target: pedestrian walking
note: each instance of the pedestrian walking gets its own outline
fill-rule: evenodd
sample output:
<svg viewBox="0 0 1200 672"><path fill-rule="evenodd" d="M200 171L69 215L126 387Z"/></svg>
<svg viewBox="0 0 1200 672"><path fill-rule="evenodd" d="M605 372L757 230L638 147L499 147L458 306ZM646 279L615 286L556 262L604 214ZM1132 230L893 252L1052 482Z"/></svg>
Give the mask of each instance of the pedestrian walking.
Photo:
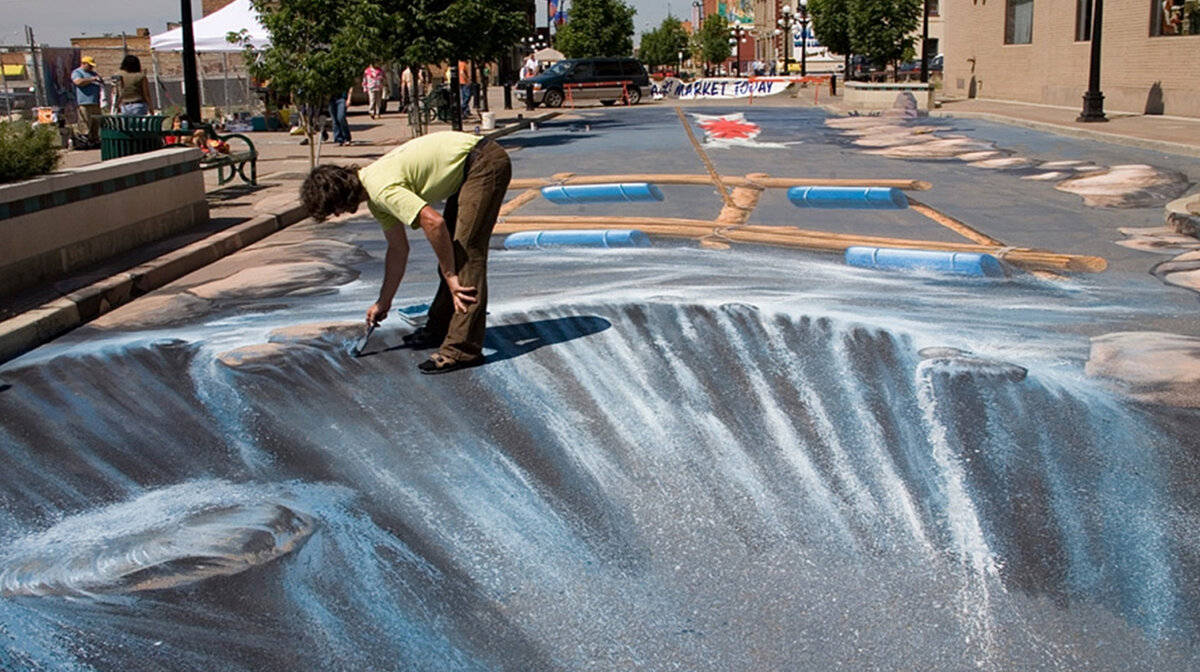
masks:
<svg viewBox="0 0 1200 672"><path fill-rule="evenodd" d="M382 98L384 85L384 72L376 64L372 63L364 70L361 85L368 97L369 111L372 119L377 119L381 113Z"/></svg>
<svg viewBox="0 0 1200 672"><path fill-rule="evenodd" d="M347 107L352 90L333 95L329 105L329 112L333 129L333 140L340 146L350 145L351 141L351 133L347 118Z"/></svg>

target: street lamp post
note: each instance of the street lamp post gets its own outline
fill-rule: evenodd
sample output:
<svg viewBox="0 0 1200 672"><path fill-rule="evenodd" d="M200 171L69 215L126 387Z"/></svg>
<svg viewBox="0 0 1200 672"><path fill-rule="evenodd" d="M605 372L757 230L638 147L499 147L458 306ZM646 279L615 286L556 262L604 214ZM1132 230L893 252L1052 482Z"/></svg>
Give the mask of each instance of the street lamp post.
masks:
<svg viewBox="0 0 1200 672"><path fill-rule="evenodd" d="M733 49L734 65L736 76L740 77L740 47L745 41L749 31L738 23L730 27L730 34L729 43Z"/></svg>
<svg viewBox="0 0 1200 672"><path fill-rule="evenodd" d="M790 52L792 51L794 43L793 38L793 30L796 20L792 12L790 5L783 5L780 10L781 12L781 17L777 19L778 28L774 31L777 36L780 35L783 55L783 75L787 77L790 73Z"/></svg>
<svg viewBox="0 0 1200 672"><path fill-rule="evenodd" d="M1091 33L1091 42L1089 80L1089 87L1083 97L1084 103L1081 115L1076 119L1080 122L1108 122L1103 107L1104 96L1100 89L1100 71L1102 18L1103 0L1094 0L1093 9L1093 25Z"/></svg>
<svg viewBox="0 0 1200 672"><path fill-rule="evenodd" d="M801 27L801 77L806 76L806 60L808 32L809 17L807 11L808 0L799 0L797 11Z"/></svg>
<svg viewBox="0 0 1200 672"><path fill-rule="evenodd" d="M775 33L783 35L785 44L784 53L784 68L785 74L789 72L789 52L793 49L795 36L794 29L798 23L801 27L800 35L802 43L800 66L800 76L806 76L807 27L809 22L807 10L807 0L799 0L794 14L791 5L783 5L780 10L782 15L777 21L779 27Z"/></svg>
<svg viewBox="0 0 1200 672"><path fill-rule="evenodd" d="M922 30L921 53L920 83L927 83L928 79L929 53L928 54L929 38L930 0L924 0L923 5L923 17Z"/></svg>

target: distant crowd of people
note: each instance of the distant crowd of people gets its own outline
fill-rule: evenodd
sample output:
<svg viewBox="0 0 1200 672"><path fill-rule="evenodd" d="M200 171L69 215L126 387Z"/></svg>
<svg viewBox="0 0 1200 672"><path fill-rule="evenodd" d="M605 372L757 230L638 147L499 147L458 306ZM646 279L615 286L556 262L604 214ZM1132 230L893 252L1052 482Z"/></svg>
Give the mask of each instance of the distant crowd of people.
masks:
<svg viewBox="0 0 1200 672"><path fill-rule="evenodd" d="M104 113L135 115L154 114L149 82L136 55L127 55L121 63L119 71L108 80L98 71L95 59L90 56L83 56L80 66L71 73L79 113L79 148L99 148L100 116ZM457 104L464 119L480 113L491 73L489 66L473 68L471 62L461 61L445 70L446 89L448 90L452 71L457 70L461 94ZM342 146L352 144L352 133L347 118L347 108L351 103L355 87L334 95L318 116L327 117L328 123L322 122L322 140L328 140L331 132L333 141ZM430 67L400 69L396 99L401 113L407 113L413 104L425 99L433 90ZM389 75L379 63L371 63L362 72L358 84L366 95L370 117L377 120L384 114L389 96ZM538 73L538 64L531 58L521 72L521 78Z"/></svg>

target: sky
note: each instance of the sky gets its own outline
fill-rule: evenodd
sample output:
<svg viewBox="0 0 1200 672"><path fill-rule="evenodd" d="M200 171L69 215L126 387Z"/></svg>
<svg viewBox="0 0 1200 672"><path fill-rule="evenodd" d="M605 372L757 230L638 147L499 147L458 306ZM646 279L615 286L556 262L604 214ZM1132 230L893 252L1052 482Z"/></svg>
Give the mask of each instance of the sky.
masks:
<svg viewBox="0 0 1200 672"><path fill-rule="evenodd" d="M139 27L149 27L151 34L164 33L168 21L179 21L182 0L38 0L0 0L0 45L26 45L25 26L32 26L36 42L53 46L70 46L70 37L87 36L100 36L106 33L119 34L123 31L132 34ZM691 2L686 0L624 0L638 12L634 18L636 36L657 28L669 13L683 20L690 18ZM538 25L546 25L546 1L538 0L539 14ZM200 0L192 0L194 18L200 18Z"/></svg>

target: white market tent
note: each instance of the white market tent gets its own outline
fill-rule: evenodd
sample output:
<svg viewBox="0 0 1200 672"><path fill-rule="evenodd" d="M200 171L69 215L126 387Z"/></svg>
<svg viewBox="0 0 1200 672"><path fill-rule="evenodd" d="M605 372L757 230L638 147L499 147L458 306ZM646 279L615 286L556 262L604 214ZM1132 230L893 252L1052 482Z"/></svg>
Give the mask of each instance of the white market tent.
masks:
<svg viewBox="0 0 1200 672"><path fill-rule="evenodd" d="M564 59L564 55L560 51L550 48L545 48L534 53L534 58L540 62L556 62Z"/></svg>
<svg viewBox="0 0 1200 672"><path fill-rule="evenodd" d="M221 53L224 65L225 100L228 105L230 98L228 83L228 54L242 51L243 44L228 42L228 33L244 33L254 47L260 49L270 45L270 36L259 20L257 12L249 0L234 0L219 10L192 22L195 51L199 53ZM151 37L151 51L156 52L183 51L183 28L176 28ZM158 65L155 57L154 64L156 84L158 79ZM201 81L201 97L204 98L204 85ZM160 85L155 87L156 94L161 89ZM157 107L161 108L161 101L157 101Z"/></svg>
<svg viewBox="0 0 1200 672"><path fill-rule="evenodd" d="M227 36L229 32L239 33L244 30L255 48L269 47L270 41L269 33L261 24L250 0L234 0L230 4L215 12L193 22L193 32L196 52L239 52L243 49L240 45L228 42ZM151 37L151 50L156 51L181 51L183 47L182 28L177 28Z"/></svg>

